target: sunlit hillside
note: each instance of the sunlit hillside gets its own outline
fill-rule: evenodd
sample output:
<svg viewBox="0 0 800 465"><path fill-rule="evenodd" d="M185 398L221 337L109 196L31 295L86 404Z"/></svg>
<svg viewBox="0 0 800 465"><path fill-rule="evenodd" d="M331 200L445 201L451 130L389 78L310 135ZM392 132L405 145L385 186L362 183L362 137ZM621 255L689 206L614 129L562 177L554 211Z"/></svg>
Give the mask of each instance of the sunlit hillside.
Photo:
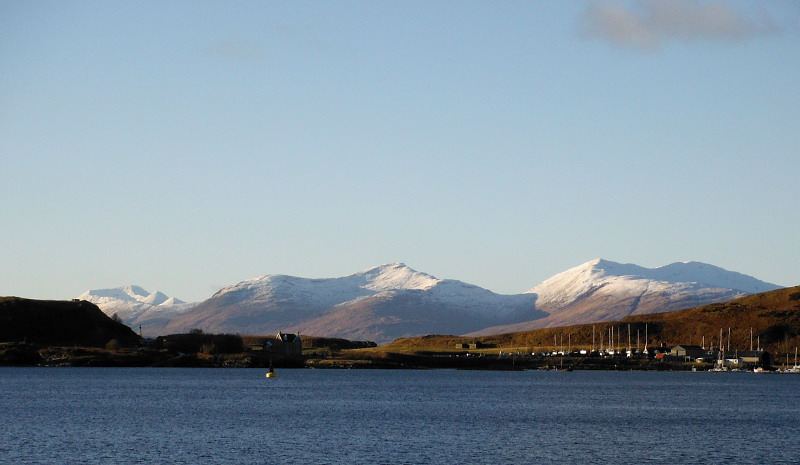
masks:
<svg viewBox="0 0 800 465"><path fill-rule="evenodd" d="M759 346L774 353L794 352L795 347L800 346L800 286L742 297L727 303L706 305L690 309L673 312L631 316L616 322L559 327L473 338L452 336L430 336L400 339L379 348L384 351L401 350L455 350L455 345L460 343L479 342L493 350L522 350L534 352L564 348L584 349L613 346L618 348L666 345L671 346L682 344L701 345L718 347L721 331L723 343L733 350L745 350Z"/></svg>

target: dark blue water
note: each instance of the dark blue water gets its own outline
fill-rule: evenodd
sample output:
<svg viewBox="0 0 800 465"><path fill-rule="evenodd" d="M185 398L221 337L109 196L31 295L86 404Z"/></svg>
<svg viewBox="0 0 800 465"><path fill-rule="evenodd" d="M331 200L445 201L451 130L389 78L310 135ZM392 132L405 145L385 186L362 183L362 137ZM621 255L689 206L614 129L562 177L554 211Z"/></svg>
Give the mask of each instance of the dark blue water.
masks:
<svg viewBox="0 0 800 465"><path fill-rule="evenodd" d="M457 371L281 370L278 378L265 379L263 370L228 369L80 368L0 368L0 464L113 464L117 463L222 464L450 464L611 463L696 464L703 463L784 464L800 462L800 375L622 372L487 372Z"/></svg>

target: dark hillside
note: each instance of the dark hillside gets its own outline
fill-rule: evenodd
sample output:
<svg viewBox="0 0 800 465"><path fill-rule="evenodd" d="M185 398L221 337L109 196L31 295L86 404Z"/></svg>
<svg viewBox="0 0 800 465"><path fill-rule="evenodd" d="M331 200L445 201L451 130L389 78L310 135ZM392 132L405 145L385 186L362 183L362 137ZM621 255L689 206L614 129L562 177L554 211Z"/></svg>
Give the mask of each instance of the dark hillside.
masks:
<svg viewBox="0 0 800 465"><path fill-rule="evenodd" d="M53 346L76 346L101 347L115 339L120 346L128 346L136 344L139 339L138 335L130 328L108 317L95 305L86 301L55 301L26 299L17 297L0 297L0 342L24 342L35 344Z"/></svg>

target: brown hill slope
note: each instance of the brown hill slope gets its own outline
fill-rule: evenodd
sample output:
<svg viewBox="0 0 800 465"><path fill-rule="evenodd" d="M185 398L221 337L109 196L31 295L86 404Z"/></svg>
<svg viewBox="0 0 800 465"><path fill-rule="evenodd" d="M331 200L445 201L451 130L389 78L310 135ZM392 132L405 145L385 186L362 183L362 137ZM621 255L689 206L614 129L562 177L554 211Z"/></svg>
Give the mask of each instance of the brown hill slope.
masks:
<svg viewBox="0 0 800 465"><path fill-rule="evenodd" d="M542 329L478 337L434 336L401 339L380 348L387 350L432 350L453 349L455 343L476 341L498 348L511 348L534 351L558 349L563 344L565 350L570 344L572 349L591 349L594 338L594 347L598 348L601 343L608 348L610 334L614 334L612 343L615 347L626 348L630 342L632 347L647 345L651 347L663 344L670 346L681 344L701 345L719 347L720 329L723 333L723 340L727 345L730 327L730 349L746 350L750 348L751 334L754 348L760 343L761 348L777 353L794 352L794 348L800 345L800 286L741 297L728 303L712 304L674 312L629 316L620 321Z"/></svg>
<svg viewBox="0 0 800 465"><path fill-rule="evenodd" d="M55 346L103 346L115 338L121 346L135 344L139 338L130 328L109 318L95 305L86 301L55 301L27 299L16 297L0 297L0 342L26 342L35 344Z"/></svg>
<svg viewBox="0 0 800 465"><path fill-rule="evenodd" d="M677 312L633 316L623 319L621 323L646 323L654 328L654 336L664 341L675 341L680 343L700 345L705 337L706 346L710 345L712 338L715 347L719 346L720 329L723 334L723 343L727 344L730 328L730 349L750 349L752 333L752 343L754 347L760 343L761 347L774 352L782 352L793 351L796 346L800 345L800 286L746 296L726 303L706 305Z"/></svg>

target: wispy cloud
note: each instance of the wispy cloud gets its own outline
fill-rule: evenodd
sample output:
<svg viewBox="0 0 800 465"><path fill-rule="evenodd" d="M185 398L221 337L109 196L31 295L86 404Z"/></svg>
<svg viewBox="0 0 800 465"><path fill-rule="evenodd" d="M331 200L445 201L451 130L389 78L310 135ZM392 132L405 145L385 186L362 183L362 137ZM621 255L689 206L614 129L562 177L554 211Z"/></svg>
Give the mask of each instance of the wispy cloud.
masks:
<svg viewBox="0 0 800 465"><path fill-rule="evenodd" d="M746 10L739 4L731 2L692 0L645 0L634 2L627 1L595 0L588 3L583 16L583 32L588 36L598 38L617 45L627 46L645 50L658 50L662 44L671 41L726 41L745 40L764 35L778 33L778 28L774 20L766 10L756 7Z"/></svg>
<svg viewBox="0 0 800 465"><path fill-rule="evenodd" d="M245 39L237 39L223 41L212 44L207 47L207 52L212 55L229 59L247 61L262 60L265 56L265 51L262 45L253 41Z"/></svg>

